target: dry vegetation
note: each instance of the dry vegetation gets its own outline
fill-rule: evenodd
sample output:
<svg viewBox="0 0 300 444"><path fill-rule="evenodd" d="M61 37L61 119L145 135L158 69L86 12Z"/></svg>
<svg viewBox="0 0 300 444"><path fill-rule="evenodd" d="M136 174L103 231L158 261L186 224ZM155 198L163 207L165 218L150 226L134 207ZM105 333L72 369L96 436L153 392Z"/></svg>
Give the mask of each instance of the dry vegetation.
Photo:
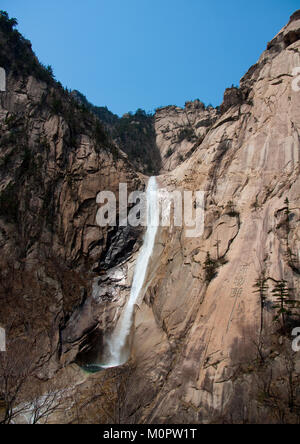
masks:
<svg viewBox="0 0 300 444"><path fill-rule="evenodd" d="M291 346L292 342L290 338L281 336L274 325L268 325L263 335L251 327L242 330L240 338L235 340L230 358L234 369L228 381L234 382L234 389L229 401L224 409L224 413L213 421L220 423L238 423L247 424L255 423L288 424L300 424L300 388L299 359L298 354L293 351Z"/></svg>

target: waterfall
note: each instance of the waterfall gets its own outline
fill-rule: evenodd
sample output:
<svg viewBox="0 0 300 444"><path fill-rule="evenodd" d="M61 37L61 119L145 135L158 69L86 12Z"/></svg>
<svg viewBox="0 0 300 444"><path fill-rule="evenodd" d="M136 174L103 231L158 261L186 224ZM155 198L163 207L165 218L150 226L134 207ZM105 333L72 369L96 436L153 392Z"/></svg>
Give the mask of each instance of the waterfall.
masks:
<svg viewBox="0 0 300 444"><path fill-rule="evenodd" d="M147 225L146 232L144 236L143 244L140 250L135 267L130 295L129 299L121 315L114 331L110 337L106 339L108 359L106 363L100 366L106 368L115 367L124 364L129 358L130 351L126 344L131 330L134 306L144 285L148 264L154 247L155 239L159 222L159 208L157 196L157 186L156 179L153 175L149 180L146 192L147 206Z"/></svg>

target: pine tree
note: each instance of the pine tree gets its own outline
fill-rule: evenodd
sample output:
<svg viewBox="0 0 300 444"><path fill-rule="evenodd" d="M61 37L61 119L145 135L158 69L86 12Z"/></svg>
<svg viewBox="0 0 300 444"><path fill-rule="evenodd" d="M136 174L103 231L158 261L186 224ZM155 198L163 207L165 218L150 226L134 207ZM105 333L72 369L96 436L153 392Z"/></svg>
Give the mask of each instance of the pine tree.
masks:
<svg viewBox="0 0 300 444"><path fill-rule="evenodd" d="M234 204L232 200L230 200L227 204L228 210L227 214L232 217L234 217L238 216L238 213L236 209L236 205Z"/></svg>
<svg viewBox="0 0 300 444"><path fill-rule="evenodd" d="M0 10L0 27L9 32L11 32L18 24L18 22L16 18L9 18L9 16L7 12L2 10Z"/></svg>
<svg viewBox="0 0 300 444"><path fill-rule="evenodd" d="M218 239L218 235L217 238L215 245L214 243L214 247L216 247L217 253L217 258L218 260L220 256L219 255L219 245L221 244L221 240Z"/></svg>
<svg viewBox="0 0 300 444"><path fill-rule="evenodd" d="M289 247L289 238L290 226L289 219L290 215L289 200L287 197L284 202L286 206L285 210L286 220L285 224L286 226L286 243L287 253L290 257L291 251Z"/></svg>
<svg viewBox="0 0 300 444"><path fill-rule="evenodd" d="M212 280L216 277L217 261L213 260L210 256L210 254L208 251L207 254L206 259L204 263L205 277L206 282L210 282Z"/></svg>
<svg viewBox="0 0 300 444"><path fill-rule="evenodd" d="M285 332L286 326L287 317L292 314L292 309L300 303L291 297L291 293L292 295L293 289L287 287L287 281L282 280L277 282L272 292L275 297L276 301L276 305L273 307L277 310L277 314L274 318L275 322L281 318L282 327Z"/></svg>
<svg viewBox="0 0 300 444"><path fill-rule="evenodd" d="M262 335L264 324L264 318L263 314L265 305L265 302L267 297L267 293L268 287L266 283L267 281L264 270L260 276L255 282L254 288L256 288L257 289L253 292L255 293L259 293L260 298L261 314L261 323L260 336Z"/></svg>

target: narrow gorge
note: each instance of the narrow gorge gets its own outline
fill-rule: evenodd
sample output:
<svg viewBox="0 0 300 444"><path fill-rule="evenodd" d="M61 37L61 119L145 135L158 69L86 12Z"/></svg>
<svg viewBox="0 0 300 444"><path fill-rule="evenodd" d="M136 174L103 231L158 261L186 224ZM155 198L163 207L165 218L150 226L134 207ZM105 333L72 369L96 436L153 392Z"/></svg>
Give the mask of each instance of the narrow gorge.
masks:
<svg viewBox="0 0 300 444"><path fill-rule="evenodd" d="M79 91L67 91L38 60L29 43L3 13L0 20L0 66L6 70L6 91L0 91L0 324L7 334L7 352L0 362L0 377L8 382L5 389L0 382L0 423L28 422L28 414L37 405L36 422L129 424L300 423L300 352L292 349L293 331L300 326L300 40L300 11L296 11L288 23L269 43L258 61L242 78L239 86L226 89L221 107L206 106L199 100L186 102L185 107L165 106L148 115L141 110L119 118L106 109L94 107ZM204 231L200 237L188 237L189 226L160 226L159 221L159 189L193 193L193 210L197 209L195 191L204 191ZM145 192L147 199L147 227L121 224L120 203L124 197L128 212L134 207L128 196L133 191ZM116 197L116 224L101 227L96 221L98 192L110 190ZM120 183L127 184L125 197L120 192ZM45 414L45 403L51 403L51 414Z"/></svg>

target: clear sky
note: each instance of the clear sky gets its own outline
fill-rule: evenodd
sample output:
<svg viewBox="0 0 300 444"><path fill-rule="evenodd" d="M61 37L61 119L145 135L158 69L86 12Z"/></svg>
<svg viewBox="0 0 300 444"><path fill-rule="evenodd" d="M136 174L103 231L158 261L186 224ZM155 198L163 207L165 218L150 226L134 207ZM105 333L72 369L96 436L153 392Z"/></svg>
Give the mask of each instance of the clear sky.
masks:
<svg viewBox="0 0 300 444"><path fill-rule="evenodd" d="M182 106L185 101L198 98L207 104L220 105L226 87L236 84L252 64L256 62L267 43L288 21L291 14L300 7L299 0L117 0L1 0L0 7L19 20L18 30L32 42L33 48L39 58L44 64L52 66L56 77L64 86L81 91L94 105L105 106L119 115L140 108L151 111L160 106L174 104Z"/></svg>

